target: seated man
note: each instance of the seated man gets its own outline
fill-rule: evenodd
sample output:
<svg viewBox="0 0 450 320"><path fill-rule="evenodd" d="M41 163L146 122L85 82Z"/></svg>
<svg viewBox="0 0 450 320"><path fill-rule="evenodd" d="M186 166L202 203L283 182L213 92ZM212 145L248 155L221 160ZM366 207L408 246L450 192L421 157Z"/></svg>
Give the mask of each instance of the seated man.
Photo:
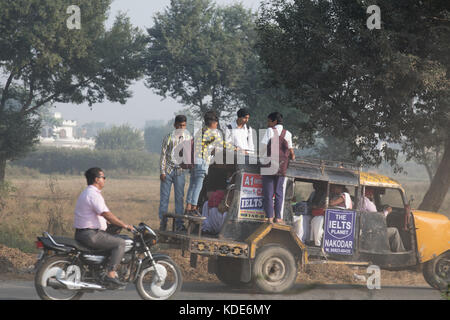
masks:
<svg viewBox="0 0 450 320"><path fill-rule="evenodd" d="M391 251L396 252L404 252L405 250L404 246L399 233L398 229L394 227L387 227L387 233L391 250ZM374 189L366 186L365 191L365 196L364 196L361 210L369 212L378 212L377 208L373 201L374 195ZM388 207L383 211L385 216L392 212L392 207Z"/></svg>
<svg viewBox="0 0 450 320"><path fill-rule="evenodd" d="M323 227L324 221L326 189L326 183L321 188L317 187L317 199L315 205L313 202L312 210L312 214L314 217L311 222L311 240L315 246L321 246L321 241L324 231ZM341 185L330 185L330 196L329 207L337 207L345 209L352 209L352 202L349 194L345 187Z"/></svg>
<svg viewBox="0 0 450 320"><path fill-rule="evenodd" d="M351 197L346 187L342 185L331 185L330 187L331 199L329 203L330 208L331 207L337 207L345 209L352 209L353 207Z"/></svg>
<svg viewBox="0 0 450 320"><path fill-rule="evenodd" d="M206 233L213 234L218 234L221 229L227 213L225 203L225 192L221 190L217 190L217 191L209 193L208 197L208 201L205 202L202 209L202 216L207 218L202 225L202 231Z"/></svg>

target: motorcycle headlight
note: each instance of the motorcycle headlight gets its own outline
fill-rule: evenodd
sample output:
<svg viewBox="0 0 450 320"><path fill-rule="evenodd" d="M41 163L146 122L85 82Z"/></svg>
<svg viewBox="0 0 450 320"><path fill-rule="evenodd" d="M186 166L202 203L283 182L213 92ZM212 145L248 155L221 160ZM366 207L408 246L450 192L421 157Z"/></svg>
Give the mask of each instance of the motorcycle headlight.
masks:
<svg viewBox="0 0 450 320"><path fill-rule="evenodd" d="M157 242L158 238L156 234L149 226L145 225L143 225L143 238L146 244L149 245L155 245Z"/></svg>

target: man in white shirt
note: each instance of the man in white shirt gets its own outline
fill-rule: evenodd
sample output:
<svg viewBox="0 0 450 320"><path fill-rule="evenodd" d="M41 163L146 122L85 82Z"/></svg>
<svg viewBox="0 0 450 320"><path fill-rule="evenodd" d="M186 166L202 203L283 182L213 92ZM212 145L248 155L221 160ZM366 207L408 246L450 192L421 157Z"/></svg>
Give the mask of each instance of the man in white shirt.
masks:
<svg viewBox="0 0 450 320"><path fill-rule="evenodd" d="M106 178L102 169L98 168L91 168L85 172L88 186L80 195L75 206L74 228L76 228L75 239L84 245L93 249L110 251L109 263L106 265L107 273L105 280L113 284L121 286L125 285L119 281L115 269L120 263L123 257L125 248L125 241L121 238L105 232L107 226L107 222L129 230L133 230L133 226L124 223L113 214L108 208L100 192L104 188Z"/></svg>
<svg viewBox="0 0 450 320"><path fill-rule="evenodd" d="M387 227L387 233L391 249L391 251L396 252L404 252L405 250L404 246L397 228L393 227ZM365 187L365 196L363 197L363 201L361 211L373 212L374 213L378 212L376 205L373 201L374 193L374 189L369 187ZM385 217L392 212L392 207L387 207L383 212Z"/></svg>
<svg viewBox="0 0 450 320"><path fill-rule="evenodd" d="M234 146L239 148L245 152L245 154L252 154L254 151L254 147L252 129L248 124L250 116L249 110L243 108L237 111L237 120L226 126L225 131L225 141L229 143Z"/></svg>

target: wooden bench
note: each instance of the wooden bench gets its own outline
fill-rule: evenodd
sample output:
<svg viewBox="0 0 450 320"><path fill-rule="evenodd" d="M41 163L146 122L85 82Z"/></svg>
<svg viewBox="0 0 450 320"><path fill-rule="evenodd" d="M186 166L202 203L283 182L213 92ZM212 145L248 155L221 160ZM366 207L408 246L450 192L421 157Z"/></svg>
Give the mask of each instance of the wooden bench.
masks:
<svg viewBox="0 0 450 320"><path fill-rule="evenodd" d="M180 219L187 220L188 222L187 230L187 234L189 237L191 233L197 224L199 228L198 232L198 236L201 237L202 228L202 224L206 219L206 217L200 216L183 215L171 213L164 213L163 216L173 220L172 221L172 231L176 233L176 225L175 223L176 219Z"/></svg>

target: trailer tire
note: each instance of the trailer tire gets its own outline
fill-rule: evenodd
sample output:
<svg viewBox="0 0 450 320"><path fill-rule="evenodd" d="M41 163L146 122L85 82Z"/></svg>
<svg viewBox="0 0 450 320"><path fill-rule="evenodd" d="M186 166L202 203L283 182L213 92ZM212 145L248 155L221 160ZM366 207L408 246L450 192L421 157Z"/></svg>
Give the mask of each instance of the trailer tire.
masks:
<svg viewBox="0 0 450 320"><path fill-rule="evenodd" d="M283 292L289 289L294 285L297 275L297 265L293 254L287 249L279 245L271 244L258 249L255 258L252 269L252 278L257 288L267 293L278 293Z"/></svg>

